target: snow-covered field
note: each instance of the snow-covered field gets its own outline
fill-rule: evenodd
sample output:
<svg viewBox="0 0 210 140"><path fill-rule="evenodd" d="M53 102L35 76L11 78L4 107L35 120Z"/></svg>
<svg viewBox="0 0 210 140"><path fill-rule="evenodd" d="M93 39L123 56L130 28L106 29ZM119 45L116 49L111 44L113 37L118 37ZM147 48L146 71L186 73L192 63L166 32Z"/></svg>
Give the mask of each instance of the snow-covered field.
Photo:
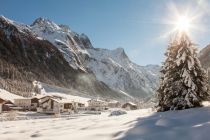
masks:
<svg viewBox="0 0 210 140"><path fill-rule="evenodd" d="M156 113L151 111L151 109L147 109L132 111L127 112L127 114L116 116L109 117L109 113L103 113L99 115L78 116L66 118L45 119L33 120L16 121L0 122L0 140L26 140L30 139L45 140L64 140L68 139L75 140L82 140L86 139L93 140L109 140L113 139L128 140L206 140L210 139L210 107L202 107L204 108L199 108L180 111L175 111L160 113Z"/></svg>

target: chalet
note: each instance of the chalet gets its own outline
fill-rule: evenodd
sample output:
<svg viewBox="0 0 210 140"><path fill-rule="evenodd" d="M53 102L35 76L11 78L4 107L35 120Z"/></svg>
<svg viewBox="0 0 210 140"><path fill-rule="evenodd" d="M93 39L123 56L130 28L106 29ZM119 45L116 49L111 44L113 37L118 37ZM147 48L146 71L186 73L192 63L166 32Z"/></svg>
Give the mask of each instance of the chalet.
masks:
<svg viewBox="0 0 210 140"><path fill-rule="evenodd" d="M88 101L88 108L91 110L98 110L96 111L100 110L104 110L108 108L108 103L104 101L96 99L92 99Z"/></svg>
<svg viewBox="0 0 210 140"><path fill-rule="evenodd" d="M19 109L14 105L14 101L17 97L18 98L24 99L25 98L11 93L3 89L0 89L0 103L1 109L0 107L1 112L3 111L7 111Z"/></svg>
<svg viewBox="0 0 210 140"><path fill-rule="evenodd" d="M120 102L115 100L110 101L108 103L108 107L111 108L120 108L121 106Z"/></svg>
<svg viewBox="0 0 210 140"><path fill-rule="evenodd" d="M73 102L71 100L63 99L59 100L61 99L56 99L51 96L46 96L42 98L39 101L39 108L38 106L37 111L41 113L56 114L64 112L69 112L74 109Z"/></svg>
<svg viewBox="0 0 210 140"><path fill-rule="evenodd" d="M45 96L39 99L39 107L37 108L37 112L44 113L55 113L55 112L58 107L58 103L54 100L53 99L51 96ZM58 110L57 112L59 112Z"/></svg>
<svg viewBox="0 0 210 140"><path fill-rule="evenodd" d="M137 105L131 102L128 102L124 104L123 103L122 108L123 108L127 110L136 110L137 109Z"/></svg>
<svg viewBox="0 0 210 140"><path fill-rule="evenodd" d="M19 107L20 107L24 110L30 110L31 108L31 99L29 98L17 98L19 99L14 99L14 104Z"/></svg>
<svg viewBox="0 0 210 140"><path fill-rule="evenodd" d="M0 113L2 113L4 111L10 111L11 110L10 107L11 105L12 107L13 103L11 101L0 98Z"/></svg>
<svg viewBox="0 0 210 140"><path fill-rule="evenodd" d="M33 96L35 97L27 98L18 98L14 99L14 104L18 107L22 108L22 110L29 110L36 111L36 110L39 105L39 99L45 96Z"/></svg>

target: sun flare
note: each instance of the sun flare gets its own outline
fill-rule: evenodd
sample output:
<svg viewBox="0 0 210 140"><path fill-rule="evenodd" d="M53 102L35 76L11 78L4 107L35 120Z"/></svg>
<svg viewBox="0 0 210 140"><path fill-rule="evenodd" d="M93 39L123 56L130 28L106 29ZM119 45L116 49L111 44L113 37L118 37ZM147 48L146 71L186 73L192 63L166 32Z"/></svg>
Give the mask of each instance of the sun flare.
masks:
<svg viewBox="0 0 210 140"><path fill-rule="evenodd" d="M180 16L177 20L175 26L177 27L175 27L178 31L183 32L189 32L191 25L190 19L186 16Z"/></svg>
<svg viewBox="0 0 210 140"><path fill-rule="evenodd" d="M173 2L169 2L168 4L167 11L166 15L162 18L160 23L164 25L166 25L166 30L158 37L161 38L167 38L177 34L177 33L181 33L184 32L189 36L192 38L195 38L201 32L206 32L206 28L204 24L203 23L204 16L205 14L203 11L201 6L199 4L196 8L191 6L192 5L188 5L187 8L183 9L182 7L178 6L174 3Z"/></svg>

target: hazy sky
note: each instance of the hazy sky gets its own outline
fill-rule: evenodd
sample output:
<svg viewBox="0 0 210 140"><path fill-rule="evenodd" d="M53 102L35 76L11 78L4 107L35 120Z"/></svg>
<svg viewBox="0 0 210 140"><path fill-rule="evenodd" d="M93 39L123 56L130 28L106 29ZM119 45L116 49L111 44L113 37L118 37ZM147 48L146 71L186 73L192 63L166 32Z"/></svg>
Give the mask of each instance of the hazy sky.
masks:
<svg viewBox="0 0 210 140"><path fill-rule="evenodd" d="M210 18L208 1L200 0L0 0L0 15L4 15L4 16L22 23L31 24L36 18L41 17L47 18L52 20L56 23L69 25L72 30L81 33L87 34L95 47L111 49L119 47L123 47L131 60L140 65L153 64L160 64L164 59L163 55L168 43L170 34L164 36L165 33L170 31L173 27L165 23L165 19L171 19L174 17L173 8L174 5L180 13L181 13L187 9L191 12L191 15L200 15L196 22L203 25L201 30L192 32L192 38L195 43L199 44L200 49L210 43Z"/></svg>

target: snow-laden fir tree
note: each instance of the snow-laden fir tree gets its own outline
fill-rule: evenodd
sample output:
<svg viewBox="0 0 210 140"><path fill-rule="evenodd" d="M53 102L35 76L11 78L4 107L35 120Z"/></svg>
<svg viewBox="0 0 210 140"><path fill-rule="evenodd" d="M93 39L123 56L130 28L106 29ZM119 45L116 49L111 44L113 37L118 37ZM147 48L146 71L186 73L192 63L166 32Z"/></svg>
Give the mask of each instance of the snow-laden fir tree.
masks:
<svg viewBox="0 0 210 140"><path fill-rule="evenodd" d="M170 43L166 53L166 59L162 67L161 74L161 80L159 89L157 91L157 95L159 102L157 108L158 111L177 110L185 109L190 108L202 106L201 102L205 100L209 97L208 90L208 80L205 71L201 66L200 62L198 58L195 46L191 41L186 34L182 32L176 35L175 39Z"/></svg>

